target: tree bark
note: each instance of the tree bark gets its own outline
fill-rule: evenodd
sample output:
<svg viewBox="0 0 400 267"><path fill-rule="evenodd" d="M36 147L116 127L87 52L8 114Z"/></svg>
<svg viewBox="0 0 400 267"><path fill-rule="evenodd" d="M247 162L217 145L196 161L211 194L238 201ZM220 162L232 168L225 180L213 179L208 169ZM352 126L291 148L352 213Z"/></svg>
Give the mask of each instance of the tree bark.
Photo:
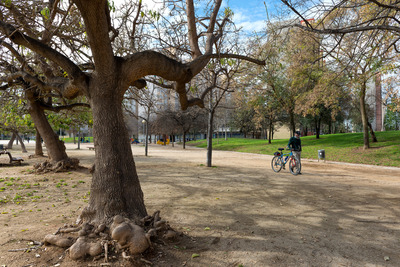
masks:
<svg viewBox="0 0 400 267"><path fill-rule="evenodd" d="M371 136L372 142L378 142L377 138L370 122L368 120L368 125Z"/></svg>
<svg viewBox="0 0 400 267"><path fill-rule="evenodd" d="M12 149L13 147L13 143L15 140L16 136L14 132L12 132L12 135L10 141L8 142L7 149Z"/></svg>
<svg viewBox="0 0 400 267"><path fill-rule="evenodd" d="M186 147L186 133L184 130L183 135L183 149L187 148Z"/></svg>
<svg viewBox="0 0 400 267"><path fill-rule="evenodd" d="M292 109L290 111L289 109L290 122L290 126L292 134L293 137L295 133L295 124L294 113Z"/></svg>
<svg viewBox="0 0 400 267"><path fill-rule="evenodd" d="M92 108L93 118L93 131L95 151L95 165L91 187L90 191L91 193L89 204L84 210L81 215L82 220L97 224L104 223L110 223L112 219L115 215L120 215L135 220L136 222L147 215L147 213L144 203L143 195L136 170L129 139L128 132L125 125L122 107L122 97L112 93L105 95L99 92L92 94L94 96L90 100ZM99 87L102 92L106 92L105 88Z"/></svg>
<svg viewBox="0 0 400 267"><path fill-rule="evenodd" d="M15 134L18 141L19 139L19 141L21 145L21 149L23 153L27 153L29 151L27 151L24 143L22 139L19 135L18 132L15 132Z"/></svg>
<svg viewBox="0 0 400 267"><path fill-rule="evenodd" d="M315 118L315 123L316 135L316 139L320 139L320 132L321 118L319 117L317 118Z"/></svg>
<svg viewBox="0 0 400 267"><path fill-rule="evenodd" d="M270 121L269 126L269 130L268 143L270 144L272 143L273 131L273 125L272 121Z"/></svg>
<svg viewBox="0 0 400 267"><path fill-rule="evenodd" d="M54 132L46 117L44 111L40 105L37 101L33 93L27 92L27 97L29 105L28 106L28 111L31 116L33 121L43 140L46 145L47 152L50 160L56 162L69 159L66 153L66 149L63 141L59 140L58 136Z"/></svg>
<svg viewBox="0 0 400 267"><path fill-rule="evenodd" d="M328 134L332 134L332 119L330 119L328 123L328 128L329 126L328 130Z"/></svg>
<svg viewBox="0 0 400 267"><path fill-rule="evenodd" d="M364 143L363 148L365 150L370 148L369 142L368 123L365 100L366 86L366 82L365 82L361 84L363 85L362 86L360 94L360 110L363 128L363 139Z"/></svg>
<svg viewBox="0 0 400 267"><path fill-rule="evenodd" d="M41 140L41 136L37 128L35 126L36 134L35 151L35 155L38 156L43 156L44 154L43 155L43 150Z"/></svg>

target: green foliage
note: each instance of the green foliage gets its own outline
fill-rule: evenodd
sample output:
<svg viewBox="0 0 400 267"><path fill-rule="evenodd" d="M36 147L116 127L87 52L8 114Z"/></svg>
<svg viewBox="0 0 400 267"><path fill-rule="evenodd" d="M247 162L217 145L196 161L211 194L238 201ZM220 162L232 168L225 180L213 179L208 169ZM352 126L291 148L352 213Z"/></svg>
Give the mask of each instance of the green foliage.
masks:
<svg viewBox="0 0 400 267"><path fill-rule="evenodd" d="M46 112L47 118L53 129L62 129L67 130L72 128L76 128L80 127L84 125L93 126L93 121L91 112L86 108L77 108L73 110L65 110L58 112Z"/></svg>
<svg viewBox="0 0 400 267"><path fill-rule="evenodd" d="M235 65L237 62L237 60L233 59L226 58L222 58L221 60L220 58L220 63L222 66L226 65L231 66Z"/></svg>
<svg viewBox="0 0 400 267"><path fill-rule="evenodd" d="M31 117L27 112L25 108L25 103L20 99L9 99L6 94L0 93L0 103L1 107L0 112L0 129L7 131L11 131L11 130L19 132L29 132L34 130L34 126Z"/></svg>
<svg viewBox="0 0 400 267"><path fill-rule="evenodd" d="M116 8L115 10L115 5L114 1L107 1L108 6L110 11L115 12Z"/></svg>
<svg viewBox="0 0 400 267"><path fill-rule="evenodd" d="M161 16L159 12L150 10L148 11L150 18L151 18L156 21L159 21L160 17Z"/></svg>
<svg viewBox="0 0 400 267"><path fill-rule="evenodd" d="M318 150L324 149L326 154L326 160L333 161L375 165L400 167L400 138L399 140L400 131L387 131L385 132L377 132L375 133L379 141L378 143L371 143L371 148L367 150L363 150L363 133L354 133L323 135L318 139L313 136L307 136L301 137L303 149L301 158L318 159ZM219 139L218 143L213 143L214 150L220 150L272 155L280 147L286 147L289 139L283 139L273 140L272 144L268 144L267 140L232 138L226 141ZM205 148L207 145L206 141L201 141L197 140L195 146Z"/></svg>
<svg viewBox="0 0 400 267"><path fill-rule="evenodd" d="M41 10L42 17L43 16L46 20L49 19L50 13L49 7L48 9L47 7Z"/></svg>
<svg viewBox="0 0 400 267"><path fill-rule="evenodd" d="M10 8L12 3L12 1L10 0L4 0L2 1L7 8Z"/></svg>
<svg viewBox="0 0 400 267"><path fill-rule="evenodd" d="M198 92L198 88L195 84L194 86L190 86L189 90L193 93Z"/></svg>
<svg viewBox="0 0 400 267"><path fill-rule="evenodd" d="M227 7L224 9L224 16L227 18L232 18L234 14L234 13L231 8Z"/></svg>
<svg viewBox="0 0 400 267"><path fill-rule="evenodd" d="M389 108L388 107L384 122L385 128L387 130L400 130L400 111L396 111Z"/></svg>

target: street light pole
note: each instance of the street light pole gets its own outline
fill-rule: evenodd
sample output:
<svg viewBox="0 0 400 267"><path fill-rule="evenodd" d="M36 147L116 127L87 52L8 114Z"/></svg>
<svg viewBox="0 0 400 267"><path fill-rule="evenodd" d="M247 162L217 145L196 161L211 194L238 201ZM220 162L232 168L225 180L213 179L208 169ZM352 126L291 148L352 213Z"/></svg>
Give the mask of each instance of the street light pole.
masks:
<svg viewBox="0 0 400 267"><path fill-rule="evenodd" d="M148 156L148 121L146 120L142 120L143 126L144 127L143 130L145 137L145 156Z"/></svg>

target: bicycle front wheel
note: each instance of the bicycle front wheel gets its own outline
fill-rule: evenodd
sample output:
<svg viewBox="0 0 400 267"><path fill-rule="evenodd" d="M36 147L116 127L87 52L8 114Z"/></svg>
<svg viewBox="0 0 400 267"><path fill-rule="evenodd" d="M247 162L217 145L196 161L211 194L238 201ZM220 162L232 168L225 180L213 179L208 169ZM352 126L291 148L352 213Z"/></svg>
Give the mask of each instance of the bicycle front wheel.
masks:
<svg viewBox="0 0 400 267"><path fill-rule="evenodd" d="M294 175L298 175L300 172L301 168L301 164L299 160L294 157L292 157L289 162L289 168L290 172Z"/></svg>
<svg viewBox="0 0 400 267"><path fill-rule="evenodd" d="M282 158L280 156L276 156L272 159L271 164L272 168L274 172L279 172L282 168L283 163L282 162Z"/></svg>

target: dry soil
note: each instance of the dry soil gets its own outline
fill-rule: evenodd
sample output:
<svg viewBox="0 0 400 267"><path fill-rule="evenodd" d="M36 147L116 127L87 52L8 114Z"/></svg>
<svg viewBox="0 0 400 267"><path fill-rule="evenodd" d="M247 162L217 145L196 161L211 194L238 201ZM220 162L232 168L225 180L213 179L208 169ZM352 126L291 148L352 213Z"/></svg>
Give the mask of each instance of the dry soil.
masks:
<svg viewBox="0 0 400 267"><path fill-rule="evenodd" d="M382 266L400 266L400 169L360 165L319 162L303 159L302 175L293 176L287 169L275 174L270 167L271 156L231 152L213 151L213 168L205 167L206 151L202 149L151 145L148 158L144 156L144 147L139 144L132 147L148 213L160 210L161 216L181 235L178 239L169 243L158 243L142 257L155 266ZM12 155L24 157L24 164L20 166L8 166L8 157L0 155L0 266L130 266L128 262L118 259L104 265L104 260L72 262L63 249L43 246L29 252L19 251L30 246L32 241L42 241L46 234L56 232L59 227L75 221L90 196L90 173L85 169L64 173L35 175L32 171L32 164L44 159L29 159L28 155L33 153L33 145L28 146L29 153L21 153L17 146L12 151ZM79 151L74 144L67 144L67 152L70 156L79 158L82 166L91 167L95 152L87 148L93 144L82 144ZM143 261L142 266L149 265Z"/></svg>

